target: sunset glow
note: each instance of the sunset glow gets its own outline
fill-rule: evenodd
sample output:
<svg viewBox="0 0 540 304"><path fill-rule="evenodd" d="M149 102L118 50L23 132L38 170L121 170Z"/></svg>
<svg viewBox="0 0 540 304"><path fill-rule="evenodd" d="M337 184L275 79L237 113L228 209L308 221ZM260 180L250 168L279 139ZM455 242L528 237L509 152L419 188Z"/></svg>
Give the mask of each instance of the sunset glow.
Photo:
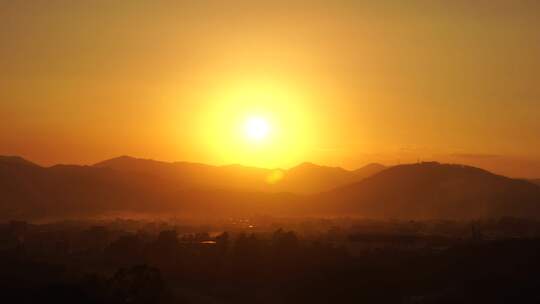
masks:
<svg viewBox="0 0 540 304"><path fill-rule="evenodd" d="M397 0L5 0L0 2L0 262L3 303L131 303L135 304L210 303L260 304L395 303L539 303L540 243L540 0Z"/></svg>
<svg viewBox="0 0 540 304"><path fill-rule="evenodd" d="M268 135L270 131L270 126L267 120L261 117L254 116L248 118L245 123L245 134L248 139L252 141L260 141L265 139Z"/></svg>
<svg viewBox="0 0 540 304"><path fill-rule="evenodd" d="M235 163L267 168L286 167L297 165L299 159L315 150L316 144L315 135L319 129L317 125L318 113L313 113L309 110L306 90L300 86L293 87L287 83L268 78L247 80L243 79L235 79L213 88L207 93L199 97L201 101L205 106L200 108L196 122L197 140L194 146L199 146L205 155L216 159L221 163Z"/></svg>
<svg viewBox="0 0 540 304"><path fill-rule="evenodd" d="M390 164L428 160L476 165L515 177L535 177L540 175L540 119L538 73L540 65L538 36L540 7L538 2L491 1L472 4L434 1L390 2L370 1L232 1L99 1L91 5L78 1L5 1L0 7L0 19L9 21L0 34L2 63L0 79L0 118L6 127L0 129L0 154L25 156L47 166L58 163L89 164L111 156L126 154L170 161L182 160L220 165L235 163L270 168L288 168L305 161L352 169L373 161ZM247 117L263 117L268 127L245 128Z"/></svg>

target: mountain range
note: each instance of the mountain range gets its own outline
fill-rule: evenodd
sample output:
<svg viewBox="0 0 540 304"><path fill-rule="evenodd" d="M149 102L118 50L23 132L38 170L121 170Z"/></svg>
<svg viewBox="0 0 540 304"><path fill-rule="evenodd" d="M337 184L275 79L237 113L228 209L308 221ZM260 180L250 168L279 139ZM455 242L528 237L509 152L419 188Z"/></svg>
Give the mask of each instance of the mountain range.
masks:
<svg viewBox="0 0 540 304"><path fill-rule="evenodd" d="M182 162L170 163L122 156L89 166L61 165L42 167L19 157L1 156L0 161L0 219L39 219L101 215L109 213L135 213L203 216L208 217L241 216L256 214L267 214L283 216L354 216L374 218L437 219L467 219L510 216L540 218L540 186L528 181L499 176L478 168L454 164L420 163L389 167L373 164L351 171L340 168L304 163L288 170L255 168L236 165L219 166Z"/></svg>
<svg viewBox="0 0 540 304"><path fill-rule="evenodd" d="M108 168L128 173L141 173L171 182L184 189L215 189L242 190L266 192L288 192L300 194L311 194L326 191L344 185L359 181L385 169L383 165L373 163L353 171L346 170L338 167L331 167L321 166L306 162L287 170L281 169L270 169L250 167L238 165L214 166L197 163L181 162L170 163L146 159L140 159L127 156L122 156L95 164L93 167L102 168Z"/></svg>

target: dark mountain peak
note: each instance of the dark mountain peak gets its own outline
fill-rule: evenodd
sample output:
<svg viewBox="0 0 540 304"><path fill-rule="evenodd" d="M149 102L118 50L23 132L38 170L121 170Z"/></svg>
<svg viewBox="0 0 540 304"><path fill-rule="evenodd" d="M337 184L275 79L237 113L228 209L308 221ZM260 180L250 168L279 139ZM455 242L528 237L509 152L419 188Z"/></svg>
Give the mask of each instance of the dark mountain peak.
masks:
<svg viewBox="0 0 540 304"><path fill-rule="evenodd" d="M118 160L127 161L134 160L138 160L139 158L134 157L127 155L123 155L119 156L115 158L111 159L112 160Z"/></svg>
<svg viewBox="0 0 540 304"><path fill-rule="evenodd" d="M238 174L242 175L249 174L255 175L252 177L258 178L262 178L259 176L266 176L268 173L273 171L273 169L269 169L257 167L246 166L239 164L230 164L232 165L227 165L218 167L221 171L230 173L231 174ZM278 170L280 169L275 169Z"/></svg>
<svg viewBox="0 0 540 304"><path fill-rule="evenodd" d="M0 156L0 161L1 163L12 164L29 166L36 167L40 167L40 166L21 157L17 156Z"/></svg>
<svg viewBox="0 0 540 304"><path fill-rule="evenodd" d="M304 162L284 172L284 177L280 182L283 191L289 191L299 193L315 193L325 191L360 180L353 172L337 167L322 166L308 162Z"/></svg>
<svg viewBox="0 0 540 304"><path fill-rule="evenodd" d="M381 164L377 163L371 163L364 166L353 171L353 173L357 176L362 177L366 177L371 176L380 172L386 169L387 169L387 167Z"/></svg>
<svg viewBox="0 0 540 304"><path fill-rule="evenodd" d="M540 187L529 182L496 175L481 169L464 165L429 162L402 165L386 168L379 164L370 164L354 171L348 171L341 168L320 166L312 163L304 163L288 170L277 178L277 182L269 184L269 174L272 170L247 167L237 165L220 167L193 163L171 163L123 156L104 161L93 166L59 165L48 168L42 168L19 157L0 156L0 195L9 201L21 202L15 209L5 210L5 219L14 214L34 214L35 206L42 206L41 215L46 215L51 210L76 214L83 212L100 212L119 210L157 210L161 211L176 210L199 212L202 204L210 203L213 208L243 202L232 209L244 212L255 201L284 214L295 208L299 212L332 215L354 215L377 218L430 218L469 219L508 216L525 217L540 217ZM292 209L293 204L285 201L283 205L265 203L277 201L267 192L287 192L312 195L292 200L300 204ZM375 175L361 175L362 170L369 171Z"/></svg>
<svg viewBox="0 0 540 304"><path fill-rule="evenodd" d="M427 189L432 186L447 183L464 183L468 181L472 182L485 181L496 179L506 179L506 177L499 176L479 168L457 164L444 164L436 162L420 162L422 163L405 164L394 166L372 175L365 180L373 183L398 184L402 186L413 185Z"/></svg>
<svg viewBox="0 0 540 304"><path fill-rule="evenodd" d="M326 199L335 202L334 207L338 207L349 212L358 212L365 216L407 218L475 218L496 217L507 215L522 217L537 216L540 212L540 188L528 182L497 175L475 167L456 164L443 164L435 162L426 162L422 163L407 164L391 167L361 181L331 191Z"/></svg>
<svg viewBox="0 0 540 304"><path fill-rule="evenodd" d="M324 166L316 164L309 162L304 162L302 163L289 169L288 172L317 171L323 171L321 170L328 171L339 171L343 172L348 171L340 167L336 167Z"/></svg>
<svg viewBox="0 0 540 304"><path fill-rule="evenodd" d="M471 176L474 175L478 175L495 176L495 174L489 172L479 168L465 165L457 164L450 164L435 162L421 162L419 163L398 165L381 172L388 175L401 173L404 174L421 174L436 173L444 175L467 175Z"/></svg>
<svg viewBox="0 0 540 304"><path fill-rule="evenodd" d="M94 166L99 167L108 167L116 169L145 169L166 168L170 169L183 168L191 168L214 167L206 164L180 161L174 162L168 162L151 159L133 157L127 155L123 155L94 164Z"/></svg>
<svg viewBox="0 0 540 304"><path fill-rule="evenodd" d="M263 169L263 168L247 166L239 164L230 164L226 165L220 166L221 168L234 169Z"/></svg>
<svg viewBox="0 0 540 304"><path fill-rule="evenodd" d="M355 170L356 171L366 169L385 169L386 167L386 166L379 163L370 163L362 167Z"/></svg>
<svg viewBox="0 0 540 304"><path fill-rule="evenodd" d="M48 169L57 170L77 170L81 169L94 168L93 166L84 165L66 164L57 164L48 168Z"/></svg>
<svg viewBox="0 0 540 304"><path fill-rule="evenodd" d="M294 167L319 167L319 166L311 162L303 162L301 163Z"/></svg>
<svg viewBox="0 0 540 304"><path fill-rule="evenodd" d="M121 164L125 164L143 162L153 162L153 160L147 159L136 158L131 156L126 155L122 155L117 157L102 161L95 164L94 165L94 166L99 167L107 167L116 165Z"/></svg>

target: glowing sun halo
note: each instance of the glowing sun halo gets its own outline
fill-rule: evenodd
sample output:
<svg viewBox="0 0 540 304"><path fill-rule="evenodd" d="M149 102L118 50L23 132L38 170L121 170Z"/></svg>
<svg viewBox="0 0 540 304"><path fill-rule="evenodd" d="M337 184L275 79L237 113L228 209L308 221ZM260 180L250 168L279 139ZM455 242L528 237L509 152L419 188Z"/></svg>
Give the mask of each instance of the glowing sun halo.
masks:
<svg viewBox="0 0 540 304"><path fill-rule="evenodd" d="M260 141L266 138L270 131L270 126L267 120L261 117L250 117L245 121L244 128L245 134L248 139L254 141Z"/></svg>

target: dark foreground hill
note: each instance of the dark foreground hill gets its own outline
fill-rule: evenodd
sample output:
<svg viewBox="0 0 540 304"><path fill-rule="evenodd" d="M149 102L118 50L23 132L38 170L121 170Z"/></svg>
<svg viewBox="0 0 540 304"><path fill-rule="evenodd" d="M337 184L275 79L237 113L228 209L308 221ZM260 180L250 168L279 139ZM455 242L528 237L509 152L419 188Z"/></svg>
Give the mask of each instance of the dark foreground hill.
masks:
<svg viewBox="0 0 540 304"><path fill-rule="evenodd" d="M540 187L524 180L513 179L493 174L484 170L467 166L443 164L432 162L407 165L395 166L357 183L335 189L319 197L319 204L323 205L325 209L334 213L349 214L360 214L367 217L412 218L478 218L508 216L527 217L538 217L540 213Z"/></svg>
<svg viewBox="0 0 540 304"><path fill-rule="evenodd" d="M273 191L262 192L256 187L250 188L251 184L260 185L256 178L262 178L264 173L271 173L270 170L234 166L220 167L192 164L177 164L172 166L166 163L142 161L139 167L133 167L130 158L126 168L101 165L93 166L70 166L60 165L47 168L41 167L19 158L2 157L0 161L0 219L34 219L91 216L107 214L143 214L190 215L204 217L244 216L256 214L265 214L281 216L357 216L373 218L395 218L412 219L431 218L464 219L508 216L540 218L540 187L529 182L496 175L480 169L465 166L424 163L392 167L360 181L319 194L302 195ZM306 184L316 181L339 179L343 172L338 168L324 168L310 164L304 164L290 170L289 185L306 180ZM218 183L228 178L235 180L232 184ZM331 172L326 175L317 176L318 172ZM179 174L175 166L179 166L184 174ZM241 181L245 181L244 187L236 187Z"/></svg>

